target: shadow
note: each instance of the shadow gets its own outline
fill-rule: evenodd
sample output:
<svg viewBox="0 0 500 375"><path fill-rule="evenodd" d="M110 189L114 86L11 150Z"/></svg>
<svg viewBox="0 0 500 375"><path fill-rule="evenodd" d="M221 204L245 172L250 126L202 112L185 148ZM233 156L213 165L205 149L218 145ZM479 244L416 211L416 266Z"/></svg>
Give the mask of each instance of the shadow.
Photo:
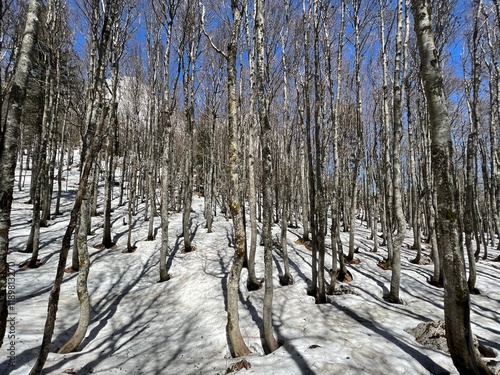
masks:
<svg viewBox="0 0 500 375"><path fill-rule="evenodd" d="M191 232L190 233L190 241L192 242L197 232L200 225L201 224L197 223L193 231Z"/></svg>
<svg viewBox="0 0 500 375"><path fill-rule="evenodd" d="M376 304L385 309L417 319L423 321L427 321L429 318L412 310L412 307L407 305L393 304L387 302L383 299L383 295L389 292L383 281L378 280L375 275L364 272L357 268L354 272L358 272L365 277L370 278L381 288L382 292L382 296L378 295L376 291L371 291L367 289L363 289L363 293L364 293L371 297L371 302ZM441 309L444 307L432 302L432 298L426 301L432 304ZM422 296L418 296L415 298L422 300L426 300Z"/></svg>
<svg viewBox="0 0 500 375"><path fill-rule="evenodd" d="M273 259L277 269L279 275L282 275L283 273L283 271L281 267L280 263L277 258L275 254L273 252Z"/></svg>
<svg viewBox="0 0 500 375"><path fill-rule="evenodd" d="M249 312L251 316L254 323L255 323L259 330L261 342L262 347L263 347L267 355L268 351L267 346L265 342L264 335L263 321L261 317L259 315L257 310L250 300L250 296L249 296L245 299L241 293L242 292L238 292L239 296L239 299L241 303Z"/></svg>
<svg viewBox="0 0 500 375"><path fill-rule="evenodd" d="M52 285L50 285L40 289L37 291L25 296L16 298L16 302L22 302L28 300L32 298L37 297L50 292L52 288ZM62 279L62 284L66 283L74 279L78 274L76 271L75 273L69 274L65 273L66 276ZM92 262L106 255L106 253L100 252L95 252L89 255ZM16 270L16 273L20 272L24 272L33 269L22 269ZM50 258L51 257L57 254L56 252L50 254Z"/></svg>
<svg viewBox="0 0 500 375"><path fill-rule="evenodd" d="M173 260L175 256L179 250L180 246L180 238L178 237L176 237L176 242L174 246L174 249L170 252L169 253L168 258L167 256L166 268L167 274L170 270L173 262Z"/></svg>
<svg viewBox="0 0 500 375"><path fill-rule="evenodd" d="M288 340L288 338L282 334L280 328L283 324L282 320L279 324L275 324L274 328L276 335L277 340L282 348L288 352L292 360L296 362L297 365L300 370L300 374L305 375L314 375L315 373L303 356ZM283 316L284 312L284 305L283 305L280 312L279 316Z"/></svg>
<svg viewBox="0 0 500 375"><path fill-rule="evenodd" d="M303 279L308 285L310 281L310 280L303 272L297 264L292 260L290 256L289 257L289 266L295 271L296 275ZM293 249L293 250L297 256L299 256L304 262L310 266L311 264L307 262L303 256L299 254L298 250L294 248ZM289 251L290 255L291 251Z"/></svg>
<svg viewBox="0 0 500 375"><path fill-rule="evenodd" d="M81 350L87 347L89 343L93 342L104 328L109 325L123 299L135 286L135 281L130 281L127 285L126 277L128 270L124 268L121 273L110 287L105 294L92 305L91 310L91 322L100 322L90 330L80 346L77 352L64 355L74 358L89 353ZM94 369L102 359L113 355L129 342L147 329L148 325L138 325L137 321L144 317L148 310L155 302L157 298L146 299L146 304L137 303L135 310L130 314L130 318L127 323L117 325L120 327L113 331L112 336L107 340L95 346L91 351L100 351L99 356L82 367L81 373L92 373ZM52 347L57 349L73 334L75 325L61 333L53 340ZM151 255L143 266L137 278L142 280L153 268L157 262ZM53 365L48 367L44 367L44 373L61 372L64 365L64 361L59 361ZM133 337L125 341L119 339L129 332L134 331ZM94 294L99 290L95 290L91 293Z"/></svg>
<svg viewBox="0 0 500 375"><path fill-rule="evenodd" d="M113 242L116 244L118 244L118 242L122 237L126 237L128 234L128 224L120 227L125 228L121 231L116 231L114 236L113 238ZM138 217L133 217L133 222L131 225L131 231L133 232L137 225L137 222L141 219L136 215Z"/></svg>
<svg viewBox="0 0 500 375"><path fill-rule="evenodd" d="M333 301L332 303L338 310L376 334L395 344L418 362L432 374L448 374L450 372L437 363L431 358L392 335L382 328L378 328L377 324L362 317L347 307Z"/></svg>

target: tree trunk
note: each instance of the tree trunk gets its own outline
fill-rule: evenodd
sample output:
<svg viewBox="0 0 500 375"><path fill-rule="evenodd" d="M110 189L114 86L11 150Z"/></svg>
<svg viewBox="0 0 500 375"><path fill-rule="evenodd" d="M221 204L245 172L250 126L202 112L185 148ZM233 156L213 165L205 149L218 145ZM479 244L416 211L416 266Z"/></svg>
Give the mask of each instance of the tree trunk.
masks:
<svg viewBox="0 0 500 375"><path fill-rule="evenodd" d="M262 178L263 200L263 225L262 234L264 242L265 289L264 291L263 314L263 325L265 345L265 350L268 354L276 350L279 346L273 334L272 317L273 287L273 274L272 251L273 244L272 237L272 183L273 174L271 148L271 126L267 112L268 104L268 99L264 87L265 80L264 59L264 37L265 29L264 6L265 0L256 0L255 33L256 63L256 87L258 102L258 106L259 120L261 131L260 139L262 151L262 169L263 173Z"/></svg>
<svg viewBox="0 0 500 375"><path fill-rule="evenodd" d="M31 68L33 64L33 54L37 37L42 4L40 0L31 0L29 4L23 38L19 48L19 53L10 93L10 101L0 145L0 318L0 346L2 345L8 317L7 309L8 305L7 296L7 277L9 273L7 258L9 247L9 232L11 224L10 220L13 197L16 157L17 159L21 124L21 117L26 95L26 89Z"/></svg>
<svg viewBox="0 0 500 375"><path fill-rule="evenodd" d="M240 201L241 193L241 178L239 150L237 105L236 84L236 70L238 43L240 38L240 26L244 7L240 9L241 3L236 0L231 0L231 9L233 20L226 58L227 59L228 121L229 145L229 175L231 187L231 193L229 205L233 221L235 244L233 262L229 275L227 297L227 328L230 352L233 357L245 356L251 353L244 340L239 326L238 295L239 283L245 255L245 246L246 238Z"/></svg>
<svg viewBox="0 0 500 375"><path fill-rule="evenodd" d="M477 225L475 224L476 218L474 214L475 212L474 208L475 202L474 185L477 177L476 176L474 163L476 159L475 156L477 152L477 134L474 132L469 135L467 145L466 174L465 202L464 219L464 224L465 242L469 263L469 271L468 284L469 292L473 293L475 287L476 275L475 255L472 245L472 237Z"/></svg>
<svg viewBox="0 0 500 375"><path fill-rule="evenodd" d="M407 89L406 106L408 122L408 145L409 149L408 152L411 187L411 198L413 208L411 218L411 223L413 234L413 244L411 248L417 251L415 258L410 262L417 264L420 262L422 249L421 242L420 206L420 199L418 185L417 173L415 165L415 151L413 131L414 122L412 117L411 104L409 89L409 81L407 81Z"/></svg>
<svg viewBox="0 0 500 375"><path fill-rule="evenodd" d="M79 270L76 287L80 308L80 316L77 328L72 337L59 349L58 353L63 354L76 351L84 339L90 322L90 299L87 286L87 282L90 266L90 261L87 242L87 231L90 224L89 205L88 197L83 197L82 207L80 211L80 223L75 238L76 245L79 261Z"/></svg>
<svg viewBox="0 0 500 375"><path fill-rule="evenodd" d="M257 151L255 145L255 140L257 123L257 119L255 113L256 87L255 89L255 66L254 59L250 58L248 62L249 66L249 73L250 95L248 109L248 114L249 122L247 139L248 159L247 171L248 181L248 197L250 228L250 244L248 252L248 268L247 289L250 291L258 290L262 285L262 280L257 278L255 268L255 261L257 241L257 198L255 172L255 163ZM245 22L246 41L249 48L249 55L255 57L255 49L248 21L250 17L248 15ZM248 3L246 3L247 10L248 12Z"/></svg>
<svg viewBox="0 0 500 375"><path fill-rule="evenodd" d="M118 104L117 99L119 80L119 67L118 63L119 57L115 57L121 55L121 51L113 51L112 73L111 92L111 108L109 121L110 127L108 138L108 148L107 152L108 158L105 170L105 180L104 213L104 219L103 238L102 245L106 248L110 248L115 245L112 239L111 227L112 195L114 180L114 165L115 143L117 142L118 122L118 112L117 114Z"/></svg>
<svg viewBox="0 0 500 375"><path fill-rule="evenodd" d="M205 215L207 233L212 233L212 227L214 218L215 192L215 171L216 167L215 142L216 131L217 117L217 111L218 110L214 109L211 116L211 125L210 144L208 166L208 171L206 177L206 182L204 186L205 208Z"/></svg>
<svg viewBox="0 0 500 375"><path fill-rule="evenodd" d="M132 163L132 168L130 180L131 187L130 188L130 194L128 202L128 219L127 242L127 247L126 252L133 252L137 249L132 243L131 239L132 237L132 232L133 224L132 224L134 213L134 203L136 199L137 181L137 161L134 156Z"/></svg>
<svg viewBox="0 0 500 375"><path fill-rule="evenodd" d="M401 59L403 52L402 40L403 18L403 0L398 0L397 5L397 22L396 45L395 68L393 86L393 181L394 211L397 227L397 233L394 238L393 247L392 278L391 276L390 291L387 300L394 303L402 303L399 296L401 273L401 249L406 233L406 222L403 210L401 164L401 147L403 124L403 108L402 103L404 95L403 78L406 74L405 68L401 73Z"/></svg>
<svg viewBox="0 0 500 375"><path fill-rule="evenodd" d="M183 221L184 251L189 252L195 249L191 244L190 215L192 209L193 183L193 153L195 116L195 82L197 58L201 31L194 20L197 17L198 3L194 1L194 4L187 4L187 19L185 20L188 24L185 28L185 36L186 40L185 44L186 54L183 78L184 88L184 109L186 128L186 135L188 146L185 153L184 178Z"/></svg>
<svg viewBox="0 0 500 375"><path fill-rule="evenodd" d="M362 159L364 139L363 135L362 106L361 83L361 60L362 54L361 47L361 23L360 14L361 0L357 0L353 2L353 16L355 39L355 51L354 64L356 88L356 103L355 112L356 134L356 142L354 154L354 167L352 172L351 191L350 222L349 225L349 252L347 258L351 262L354 258L354 234L356 225L357 193L357 185L358 173ZM389 169L385 171L389 175Z"/></svg>
<svg viewBox="0 0 500 375"><path fill-rule="evenodd" d="M108 140L108 157L107 164L105 172L106 176L105 187L104 200L104 217L103 236L102 245L107 249L112 248L114 244L112 239L111 226L111 209L112 193L114 178L114 172L113 168L114 158L114 137L110 137Z"/></svg>
<svg viewBox="0 0 500 375"><path fill-rule="evenodd" d="M387 247L388 254L385 263L387 267L392 268L394 252L393 233L393 196L394 192L393 183L393 165L391 162L391 146L390 125L389 94L388 71L388 62L387 39L385 32L385 20L383 2L380 0L381 35L382 45L383 85L383 126L382 130L383 144L383 169L382 174L384 177L383 189L384 193L383 199L384 215L383 227L384 231L384 243Z"/></svg>
<svg viewBox="0 0 500 375"><path fill-rule="evenodd" d="M340 107L341 100L340 96L341 90L342 66L344 38L345 30L345 20L346 2L343 0L341 2L341 19L340 32L338 36L337 64L336 77L336 87L334 108L333 119L333 161L335 166L335 170L332 191L332 205L331 209L332 213L331 239L332 251L332 267L330 271L330 284L328 293L333 294L335 290L335 284L339 273L342 280L347 273L347 269L345 265L344 257L340 235L340 191L341 161L339 157L339 137ZM328 87L334 88L331 81ZM340 259L340 270L338 264L338 259ZM334 80L329 78L332 82ZM331 95L333 98L333 91Z"/></svg>
<svg viewBox="0 0 500 375"><path fill-rule="evenodd" d="M444 310L447 341L452 359L456 367L461 374L493 374L479 357L473 343L470 316L470 296L466 280L463 254L459 250L457 227L457 217L455 209L454 189L451 174L451 162L452 144L450 124L443 84L443 77L437 56L427 0L412 0L415 28L421 60L421 75L427 100L432 139L432 168L437 195L437 223L436 227L439 252L441 260L447 260L443 264L445 293L444 298Z"/></svg>
<svg viewBox="0 0 500 375"><path fill-rule="evenodd" d="M288 92L288 71L286 58L286 54L282 53L283 79L283 100L284 108L283 125L287 139L283 143L283 153L281 159L282 163L281 174L281 192L282 200L281 225L281 233L280 240L283 256L284 270L284 274L279 276L281 286L293 285L294 281L290 273L287 240L288 224L289 210L291 199L290 185L291 179L289 175L289 163L288 159L291 155L291 136L287 131L290 125L290 116ZM285 19L284 34L281 39L283 51L286 51L286 40L288 40L288 35L290 12L290 1L285 0Z"/></svg>
<svg viewBox="0 0 500 375"><path fill-rule="evenodd" d="M66 130L68 111L67 107L64 112L64 117L62 122L61 139L60 143L58 164L57 179L57 187L58 185L57 193L55 210L54 215L61 215L60 204L61 197L62 191L62 182L63 176L62 178L64 167L64 150ZM69 165L65 166L69 168ZM68 144L68 148L70 147Z"/></svg>

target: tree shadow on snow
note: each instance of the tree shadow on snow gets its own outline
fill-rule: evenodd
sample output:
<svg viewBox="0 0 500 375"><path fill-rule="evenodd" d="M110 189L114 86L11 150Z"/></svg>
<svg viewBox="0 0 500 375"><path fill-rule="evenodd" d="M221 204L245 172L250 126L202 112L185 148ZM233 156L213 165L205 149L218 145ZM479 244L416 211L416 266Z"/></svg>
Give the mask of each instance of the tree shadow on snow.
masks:
<svg viewBox="0 0 500 375"><path fill-rule="evenodd" d="M432 374L449 374L449 371L441 366L428 356L407 344L403 341L392 335L382 328L379 328L376 323L368 320L359 315L354 311L345 306L334 301L332 303L338 310L358 323L362 324L365 328L369 329L378 335L393 343L402 350L411 356Z"/></svg>
<svg viewBox="0 0 500 375"><path fill-rule="evenodd" d="M97 302L93 303L91 309L91 324L98 322L98 324L89 329L89 331L79 348L78 352L64 355L69 359L73 359L83 354L87 354L90 352L83 350L98 337L99 333L110 323L123 299L132 289L135 285L135 279L128 282L125 278L129 270L125 267L114 282L107 290ZM130 314L130 318L127 323L121 325L101 344L95 346L90 351L99 351L99 356L82 367L79 373L91 373L102 359L110 357L118 351L125 345L147 329L149 325L140 325L138 322L147 312L156 301L154 298L148 299L145 298L146 304L136 303L134 310ZM72 327L59 334L53 341L52 347L56 350L70 338L76 328L77 322ZM137 277L138 280L143 279L157 264L157 260L153 258L153 253L145 264ZM61 371L65 365L64 361L59 361L53 365L45 368L43 373L48 373ZM122 340L123 334L130 334L130 331L134 331L132 338L127 336L127 340Z"/></svg>
<svg viewBox="0 0 500 375"><path fill-rule="evenodd" d="M249 296L245 299L240 291L239 293L238 291L239 297L239 299L241 303L249 312L251 316L254 323L255 323L259 330L261 340L261 344L263 348L266 348L265 340L264 339L264 335L263 322L257 310L250 300L250 296Z"/></svg>
<svg viewBox="0 0 500 375"><path fill-rule="evenodd" d="M44 294L49 293L52 288L52 284L42 288L35 292L28 295L25 295L21 297L16 297L16 302L22 302L28 300L32 298L38 297ZM90 254L91 263L107 255L106 253L99 252L95 252ZM68 274L65 273L62 283L63 284L74 279L78 273L74 273ZM44 263L48 259L47 257L51 257L59 253L58 252L54 252L43 258ZM31 269L16 269L16 273L19 272L24 272ZM71 249L69 255L71 257Z"/></svg>
<svg viewBox="0 0 500 375"><path fill-rule="evenodd" d="M169 254L167 258L166 267L167 274L168 273L171 267L176 254L179 250L180 246L180 238L178 237L176 237L176 242L174 246L174 248Z"/></svg>
<svg viewBox="0 0 500 375"><path fill-rule="evenodd" d="M284 323L279 317L284 316L284 305L282 305L281 310L279 314L273 314L273 327L276 334L276 339L280 344L282 348L288 352L292 359L297 365L300 370L300 374L305 375L314 375L315 373L303 356L295 347L292 343L288 341L288 338L284 336L280 329Z"/></svg>

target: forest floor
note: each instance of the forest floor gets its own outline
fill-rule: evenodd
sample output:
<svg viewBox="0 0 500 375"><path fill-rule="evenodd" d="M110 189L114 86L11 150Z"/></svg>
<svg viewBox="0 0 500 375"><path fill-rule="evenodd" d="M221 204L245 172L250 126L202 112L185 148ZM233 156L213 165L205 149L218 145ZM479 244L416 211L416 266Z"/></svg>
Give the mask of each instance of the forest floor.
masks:
<svg viewBox="0 0 500 375"><path fill-rule="evenodd" d="M53 346L44 370L45 374L224 374L241 359L231 359L226 340L225 293L233 254L231 221L218 212L213 225L213 233L207 233L203 216L203 198L194 195L191 228L195 252L182 253L181 213L172 213L169 229L171 252L167 262L172 280L159 284L160 218L155 218L155 241L146 241L148 226L142 207L134 218L132 238L138 249L132 253L122 253L127 245L126 206L116 207L112 219L116 248L100 250L94 246L102 241L102 217L92 218L92 235L88 237L91 265L88 285L92 303L91 322L87 336L78 352L62 355L54 353L73 333L80 317L76 290L76 274L64 274ZM428 284L434 266L411 264L416 252L408 248L412 242L410 231L402 252L401 306L388 303L382 297L388 291L391 273L376 266L388 255L384 247L373 254L369 231L358 220L356 242L360 264L347 266L353 277L353 282L337 285L347 293L328 297L328 303L317 306L306 292L311 276L311 252L304 246L295 243L301 234L301 229L288 229L288 243L291 271L296 284L284 287L279 286L278 274L283 268L281 253L275 250L273 321L275 335L283 345L272 354L264 355L262 347L262 315L263 289L249 293L246 288L247 272L243 270L240 291L240 318L242 335L253 353L245 358L251 367L239 371L246 374L457 374L448 353L422 346L409 331L420 323L443 320L443 290ZM69 175L68 192L64 194L64 215L53 219L50 226L41 230L41 266L36 269L23 269L16 267L30 256L19 251L25 247L30 228L31 206L27 204L29 185L21 192L16 191L13 209L9 260L16 271L14 284L16 292L14 338L15 364L8 358L10 341L6 339L0 351L0 374L26 375L34 364L41 342L46 315L49 292L53 282L63 233L66 227L76 184L71 175L77 175L76 168ZM497 355L489 361L496 365L500 359L500 263L479 260L477 264L479 295L472 295L471 317L473 330L482 344L494 349ZM257 256L257 275L263 277L263 249L259 245ZM499 252L489 247L489 259L497 258ZM348 243L347 233L341 233L344 246ZM331 263L331 254L327 258L327 269Z"/></svg>

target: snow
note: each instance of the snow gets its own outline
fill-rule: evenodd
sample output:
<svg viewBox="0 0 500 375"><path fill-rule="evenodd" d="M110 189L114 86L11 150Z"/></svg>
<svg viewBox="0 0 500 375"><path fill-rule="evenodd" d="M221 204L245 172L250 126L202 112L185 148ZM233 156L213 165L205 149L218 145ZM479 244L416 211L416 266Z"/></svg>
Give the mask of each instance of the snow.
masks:
<svg viewBox="0 0 500 375"><path fill-rule="evenodd" d="M170 253L169 260L171 281L159 283L160 218L155 218L156 237L155 241L146 241L148 225L141 210L135 217L132 238L138 249L133 253L125 254L127 227L121 221L126 215L126 206L116 207L113 216L113 233L118 247L106 251L93 248L102 240L101 217L92 218L93 233L88 239L91 261L89 280L92 308L91 325L79 352L64 355L50 353L44 370L45 374L75 373L86 374L225 374L227 369L239 361L230 357L226 336L225 290L232 259L231 224L220 212L215 218L212 233L207 233L203 216L203 198L194 195L192 221L194 253L182 254L181 213L172 213L169 229ZM311 274L311 253L302 245L295 244L301 229L290 229L288 235L290 266L295 285L279 287L278 273L283 267L280 251L275 251L273 322L276 337L283 345L272 354L264 355L261 338L263 289L249 293L246 289L247 270L243 270L240 288L240 324L244 338L252 352L246 359L252 367L239 371L246 374L457 374L448 353L422 347L408 331L423 322L443 320L443 291L428 284L427 280L432 274L432 265L416 265L409 263L416 253L408 248L412 241L409 231L402 254L403 272L401 290L404 305L391 305L381 298L389 289L390 273L376 266L387 255L383 247L376 253L370 252L369 231L357 221L358 230L356 238L361 264L347 266L355 279L342 287L351 293L331 296L327 304L316 305L306 291ZM40 254L43 264L39 269L16 269L15 280L16 299L15 314L15 366L8 359L9 339L0 350L0 374L27 375L35 361L41 343L49 293L55 274L62 237L72 205L73 192L64 194L63 204L64 216L54 218L50 227L41 229L42 246ZM484 345L500 352L500 298L499 263L481 260L477 263L478 273L477 287L483 294L471 296L473 331ZM78 322L79 308L75 290L76 274L65 274L61 294L52 350L56 351L73 333ZM31 206L27 204L29 189L27 184L24 191L16 192L12 218L10 261L17 265L30 257L21 252L29 234ZM263 248L258 246L257 276L263 277ZM489 248L491 260L500 254L493 248ZM347 233L341 233L344 244L348 243ZM75 167L69 174L75 178L77 172ZM74 179L68 188L75 189ZM331 254L326 257L329 269Z"/></svg>

